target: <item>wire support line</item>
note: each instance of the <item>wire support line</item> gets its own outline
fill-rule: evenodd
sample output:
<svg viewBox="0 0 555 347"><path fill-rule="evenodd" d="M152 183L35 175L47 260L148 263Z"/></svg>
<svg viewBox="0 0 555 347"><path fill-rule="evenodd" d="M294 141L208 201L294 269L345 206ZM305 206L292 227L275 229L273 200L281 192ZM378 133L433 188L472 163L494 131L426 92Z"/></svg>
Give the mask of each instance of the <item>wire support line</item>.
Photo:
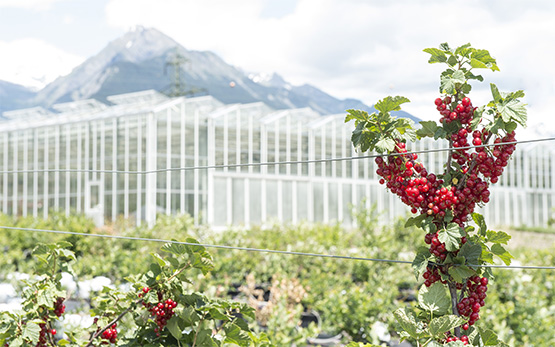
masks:
<svg viewBox="0 0 555 347"><path fill-rule="evenodd" d="M409 151L402 153L395 152L391 153L347 157L327 158L307 160L285 161L253 163L228 164L167 168L141 171L119 170L83 169L39 169L17 170L0 170L0 174L37 173L92 173L115 174L129 174L142 175L178 171L187 171L230 168L253 167L281 165L310 164L368 159L380 157L385 157L416 154L421 154L470 149L500 146L506 145L554 141L555 137L508 142L504 142L496 144L486 144L477 146L455 147L451 147L413 151Z"/></svg>
<svg viewBox="0 0 555 347"><path fill-rule="evenodd" d="M39 229L18 227L0 226L0 229L4 229L22 231L42 232L56 234L72 235L116 239L139 241L150 242L169 243L193 246L202 246L207 248L211 248L233 250L239 250L253 252L281 254L289 255L304 256L348 260L369 261L374 262L391 263L412 264L412 261L358 257L339 255L288 251L234 246L218 245L199 243L185 242L174 240L170 240L151 238L144 238L128 236L111 235L103 234L89 234L67 231L44 229ZM532 269L555 270L555 266L526 266L518 265L514 266L500 265L467 265L474 268L483 267L506 269Z"/></svg>
<svg viewBox="0 0 555 347"><path fill-rule="evenodd" d="M126 236L97 234L89 234L66 231L43 229L38 229L15 227L0 226L0 229L6 229L24 231L30 231L51 233L58 234L74 235L127 240L151 242L169 243L193 246L202 246L208 248L213 248L233 250L238 250L254 252L269 253L304 256L327 258L368 261L377 262L412 264L410 261L381 259L361 257L357 257L337 255L289 251L264 249L245 247L218 245L198 243L186 242L171 240L148 238L143 238Z"/></svg>

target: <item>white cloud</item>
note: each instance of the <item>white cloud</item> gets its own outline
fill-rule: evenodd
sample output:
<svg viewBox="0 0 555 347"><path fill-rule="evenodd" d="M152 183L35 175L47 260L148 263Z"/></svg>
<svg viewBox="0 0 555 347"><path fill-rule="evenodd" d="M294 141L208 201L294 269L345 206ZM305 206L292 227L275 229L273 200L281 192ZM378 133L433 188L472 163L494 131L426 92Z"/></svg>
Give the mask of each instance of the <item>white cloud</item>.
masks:
<svg viewBox="0 0 555 347"><path fill-rule="evenodd" d="M108 22L114 26L124 28L139 24L155 27L171 36L189 49L214 51L231 63L248 70L279 73L294 84L307 83L315 85L338 97L353 97L371 103L388 94L404 94L414 101L407 109L424 118L434 117L433 100L437 95L440 67L427 65L428 56L421 50L446 41L458 45L470 42L476 47L488 49L498 60L501 72L492 73L484 70L484 76L506 90L527 89L527 101L537 109L546 98L554 96L555 67L550 61L555 52L555 26L551 23L555 13L555 5L537 0L524 3L504 0L485 2L477 0L455 1L421 1L299 0L294 12L279 19L261 17L262 2L254 0L230 1L217 0L197 1L155 0L112 0L106 8ZM472 95L480 102L487 102L489 83L485 83Z"/></svg>
<svg viewBox="0 0 555 347"><path fill-rule="evenodd" d="M51 5L57 2L66 1L68 0L0 0L0 8L20 8L38 10L42 10L50 8Z"/></svg>
<svg viewBox="0 0 555 347"><path fill-rule="evenodd" d="M9 54L4 54L0 55L0 79L11 82L39 89L59 76L69 74L74 67L83 62L83 58L65 52L43 41L30 38L6 42L0 41L0 52L9 52Z"/></svg>

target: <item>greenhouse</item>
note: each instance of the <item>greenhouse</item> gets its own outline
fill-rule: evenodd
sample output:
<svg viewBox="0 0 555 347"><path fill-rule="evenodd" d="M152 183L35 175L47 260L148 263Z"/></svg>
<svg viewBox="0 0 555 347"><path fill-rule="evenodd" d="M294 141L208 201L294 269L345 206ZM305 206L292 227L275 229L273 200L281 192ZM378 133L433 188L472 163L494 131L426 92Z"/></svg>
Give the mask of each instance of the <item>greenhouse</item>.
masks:
<svg viewBox="0 0 555 347"><path fill-rule="evenodd" d="M407 213L407 207L379 185L373 158L330 161L320 159L357 157L365 155L354 151L350 142L353 124L344 122L344 114L322 116L308 108L300 109L274 110L262 103L224 105L211 96L168 98L154 90L108 97L109 105L92 99L53 105L51 110L36 108L4 112L0 130L0 209L4 214L43 216L54 210L83 212L93 217L98 225L122 217L153 224L158 213L169 214L189 213L197 224L207 224L215 227L260 224L273 221L296 223L303 221L352 223L351 208L362 203L369 207L374 205L385 221ZM492 189L492 199L484 211L493 225L510 225L545 226L551 217L555 196L555 152L548 146L525 144L519 146L504 175ZM448 153L439 151L419 154L429 171L438 172ZM417 150L445 148L448 144L430 140L421 142Z"/></svg>

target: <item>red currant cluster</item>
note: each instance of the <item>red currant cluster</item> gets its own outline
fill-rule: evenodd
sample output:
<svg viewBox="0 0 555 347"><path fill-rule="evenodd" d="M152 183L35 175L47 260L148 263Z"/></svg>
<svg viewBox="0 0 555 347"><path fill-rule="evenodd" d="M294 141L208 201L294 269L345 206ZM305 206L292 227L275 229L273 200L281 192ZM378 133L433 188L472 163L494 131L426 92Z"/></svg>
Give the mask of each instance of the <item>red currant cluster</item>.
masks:
<svg viewBox="0 0 555 347"><path fill-rule="evenodd" d="M460 341L465 345L468 345L469 341L469 340L468 336L464 335L463 334L460 338L453 336L447 337L446 341L447 343L451 342Z"/></svg>
<svg viewBox="0 0 555 347"><path fill-rule="evenodd" d="M429 287L433 284L438 281L440 281L445 282L441 279L441 275L440 275L437 267L432 267L428 266L426 271L424 272L423 276L425 280L424 284L428 287ZM427 234L430 235L432 234Z"/></svg>
<svg viewBox="0 0 555 347"><path fill-rule="evenodd" d="M39 339L35 347L44 347L48 346L47 341L48 343L48 334L55 335L57 333L55 329L49 329L46 323L40 323L39 326L40 328ZM42 318L45 320L48 318Z"/></svg>
<svg viewBox="0 0 555 347"><path fill-rule="evenodd" d="M460 103L453 105L452 100L450 96L446 96L444 99L438 98L435 100L435 104L438 110L443 117L440 118L440 122L448 124L458 119L463 125L469 124L473 118L475 109L472 105L471 100L467 97L463 98Z"/></svg>
<svg viewBox="0 0 555 347"><path fill-rule="evenodd" d="M58 318L59 317L65 312L65 310L66 306L63 303L65 299L66 298L58 297L54 305L54 312Z"/></svg>
<svg viewBox="0 0 555 347"><path fill-rule="evenodd" d="M158 303L154 305L143 301L143 305L149 310L151 314L155 316L155 321L158 327L154 329L154 331L158 337L160 333L166 325L168 320L175 314L173 310L178 304L173 300L169 298L164 300L162 292L158 291L157 293L158 299ZM141 297L150 291L150 288L144 287L139 295Z"/></svg>
<svg viewBox="0 0 555 347"><path fill-rule="evenodd" d="M487 289L488 279L485 277L473 276L467 280L466 284L467 286L468 295L461 300L457 305L458 310L461 315L469 318L469 322L462 326L462 330L468 330L470 326L474 324L479 318L479 309L485 305L485 301Z"/></svg>
<svg viewBox="0 0 555 347"><path fill-rule="evenodd" d="M494 140L494 144L497 144L491 152L491 156L487 153L486 149L482 147L476 148L476 155L474 156L476 160L476 166L479 172L483 174L485 177L489 178L492 183L496 183L499 177L503 172L504 169L507 165L510 157L514 151L516 146L515 144L499 145L502 143L515 142L515 133L513 131L502 138L498 137ZM473 136L475 136L474 140L479 140L475 143L481 143L481 137L487 136L487 132L474 131Z"/></svg>
<svg viewBox="0 0 555 347"><path fill-rule="evenodd" d="M102 339L108 340L111 343L115 343L117 339L117 331L116 329L117 325L115 322L111 327L105 330L102 334ZM108 341L103 341L103 343L106 343Z"/></svg>

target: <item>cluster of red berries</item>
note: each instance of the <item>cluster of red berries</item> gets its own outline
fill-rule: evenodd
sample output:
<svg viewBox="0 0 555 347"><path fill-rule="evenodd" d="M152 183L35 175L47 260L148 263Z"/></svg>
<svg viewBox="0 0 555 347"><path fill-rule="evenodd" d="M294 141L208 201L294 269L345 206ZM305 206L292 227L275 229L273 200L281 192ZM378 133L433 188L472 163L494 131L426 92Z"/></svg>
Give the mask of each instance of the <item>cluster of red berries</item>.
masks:
<svg viewBox="0 0 555 347"><path fill-rule="evenodd" d="M47 344L48 338L48 334L54 335L58 332L54 329L49 329L46 323L40 323L39 326L40 328L39 339L35 347L45 347L49 344ZM42 319L44 320L48 319L46 317Z"/></svg>
<svg viewBox="0 0 555 347"><path fill-rule="evenodd" d="M433 284L438 281L445 282L441 279L441 275L440 275L437 267L434 267L428 266L426 271L424 272L423 276L425 280L426 281L424 283L426 287L430 287Z"/></svg>
<svg viewBox="0 0 555 347"><path fill-rule="evenodd" d="M102 339L109 340L107 341L103 341L104 344L108 343L108 341L111 343L115 343L117 340L117 333L116 326L117 328L117 323L113 323L112 326L104 331L103 331L102 335Z"/></svg>
<svg viewBox="0 0 555 347"><path fill-rule="evenodd" d="M158 303L154 305L143 301L143 306L145 306L155 318L155 322L158 326L154 330L157 336L160 336L160 332L164 329L168 321L174 314L174 308L178 305L175 301L169 298L164 301L163 292L157 291ZM142 293L139 293L139 298L150 291L150 287L145 287L142 289Z"/></svg>
<svg viewBox="0 0 555 347"><path fill-rule="evenodd" d="M468 295L461 300L457 305L457 309L461 315L469 318L468 323L463 324L462 329L464 330L468 330L470 326L474 324L479 318L479 309L485 305L485 301L487 289L488 279L485 277L473 276L467 280L466 284L467 286Z"/></svg>
<svg viewBox="0 0 555 347"><path fill-rule="evenodd" d="M516 148L516 144L499 145L502 143L509 143L515 141L515 133L513 132L509 133L502 138L498 137L494 140L494 144L496 144L491 152L491 156L487 153L486 149L482 147L476 148L476 154L472 157L476 159L476 166L479 172L483 174L485 177L489 178L492 183L496 183L499 177L503 172L504 169L507 165L510 157ZM481 132L476 130L473 134L475 143L482 143L481 138L488 135L486 131Z"/></svg>
<svg viewBox="0 0 555 347"><path fill-rule="evenodd" d="M54 305L54 312L58 318L59 317L65 312L65 310L66 306L63 303L65 299L66 298L60 297L58 297Z"/></svg>
<svg viewBox="0 0 555 347"><path fill-rule="evenodd" d="M453 336L447 337L446 341L447 343L451 342L460 341L465 345L466 345L469 343L469 339L468 336L464 335L463 334L460 338Z"/></svg>
<svg viewBox="0 0 555 347"><path fill-rule="evenodd" d="M438 98L434 101L437 109L442 116L439 121L442 123L450 123L458 119L462 125L469 124L473 118L475 109L472 105L471 101L468 97L464 97L461 102L454 105L452 104L452 100L450 96L446 96L444 99Z"/></svg>

